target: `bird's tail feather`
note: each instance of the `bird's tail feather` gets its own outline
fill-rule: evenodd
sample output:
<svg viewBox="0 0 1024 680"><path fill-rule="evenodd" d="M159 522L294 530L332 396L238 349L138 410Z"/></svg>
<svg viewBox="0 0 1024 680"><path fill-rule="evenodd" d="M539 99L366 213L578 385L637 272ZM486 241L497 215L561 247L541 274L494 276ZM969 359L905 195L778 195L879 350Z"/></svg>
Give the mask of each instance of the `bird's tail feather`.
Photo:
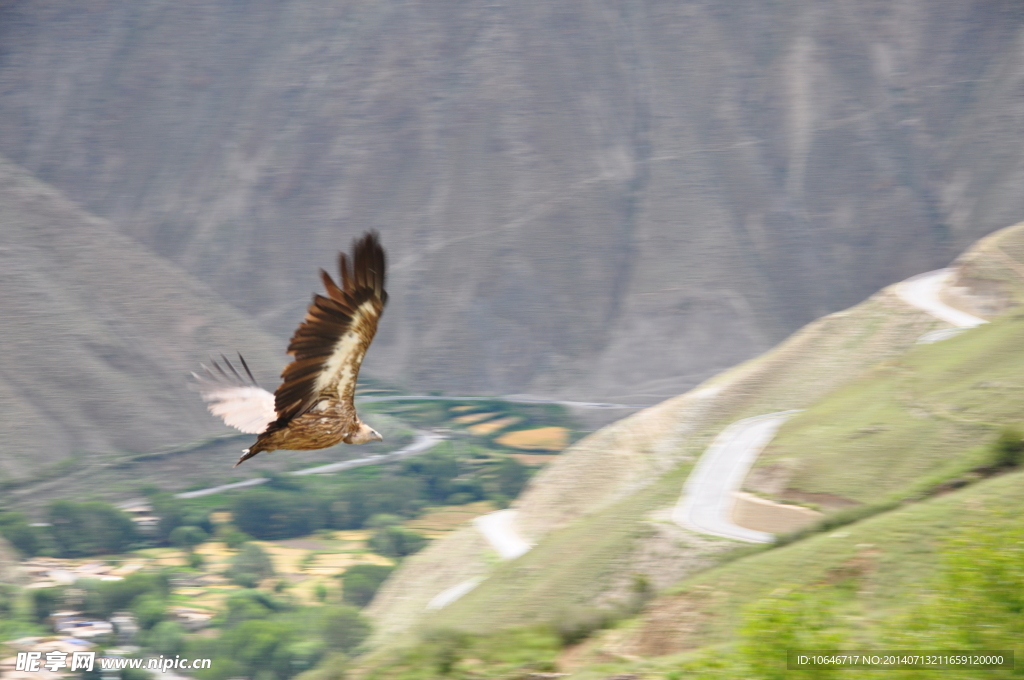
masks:
<svg viewBox="0 0 1024 680"><path fill-rule="evenodd" d="M246 460L258 454L260 450L255 450L249 449L244 449L243 454L235 464L233 467L236 467Z"/></svg>

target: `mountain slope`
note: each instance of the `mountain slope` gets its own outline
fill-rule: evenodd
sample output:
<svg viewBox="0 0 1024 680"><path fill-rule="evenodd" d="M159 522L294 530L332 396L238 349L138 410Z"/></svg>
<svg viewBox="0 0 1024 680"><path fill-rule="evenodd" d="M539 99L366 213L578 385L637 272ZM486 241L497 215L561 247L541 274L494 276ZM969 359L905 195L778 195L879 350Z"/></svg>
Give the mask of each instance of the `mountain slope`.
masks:
<svg viewBox="0 0 1024 680"><path fill-rule="evenodd" d="M392 302L367 367L370 373L425 390L600 396L647 404L680 393L728 366L766 350L814 318L856 303L886 284L942 265L976 238L1024 216L1024 194L1020 193L1023 11L1018 1L808 0L743 7L702 0L627 2L327 2L323 0L174 3L166 0L113 0L58 8L31 2L0 2L0 151L185 269L284 337L316 279L308 264L329 265L335 250L366 228L380 228L393 261Z"/></svg>
<svg viewBox="0 0 1024 680"><path fill-rule="evenodd" d="M16 482L53 474L79 475L81 466L100 465L132 453L146 453L223 434L228 430L209 415L197 394L186 388L189 373L212 352L242 349L258 374L269 378L284 359L281 345L240 311L216 297L186 273L115 230L109 222L89 214L9 161L0 158L0 315L5 320L0 326L0 409L0 482Z"/></svg>
<svg viewBox="0 0 1024 680"><path fill-rule="evenodd" d="M628 585L631 556L645 551L643 536L658 544L653 550L686 557L656 561L649 576L660 588L705 563L728 542L708 542L681 529L675 530L649 513L672 506L685 478L672 470L692 462L720 430L735 419L808 405L878 361L898 355L912 345L920 335L942 325L924 313L908 307L889 289L852 309L816 321L771 352L715 377L699 388L617 422L577 442L533 478L515 504L519 511L516 522L520 533L539 544L531 553L493 575L473 592L430 619L449 622L468 621L479 631L527 621L550 614L550 593L557 590L574 602L580 591L595 599L607 591L619 596ZM380 592L369 610L376 618L378 640L390 639L416 622L414 617L440 589L454 586L467 572L480 573L488 563L490 551L473 544L442 539L406 561ZM550 563L568 559L577 564L606 564L599 576L566 568L552 576L546 568ZM595 539L611 535L623 539L609 543ZM570 532L578 538L567 542L562 532ZM509 598L510 583L520 595ZM438 567L438 560L459 570Z"/></svg>
<svg viewBox="0 0 1024 680"><path fill-rule="evenodd" d="M949 545L959 532L1018 525L1024 506L1024 472L1014 472L847 526L840 531L822 533L795 544L761 553L706 571L675 586L641 616L636 627L607 642L621 655L658 656L674 653L708 644L734 640L744 609L757 600L786 589L811 588L836 584L845 585L857 602L858 614L874 622L884 621L926 594L939 564L935 558L940 548ZM677 625L683 620L691 625Z"/></svg>
<svg viewBox="0 0 1024 680"><path fill-rule="evenodd" d="M788 649L902 649L927 654L932 649L1014 650L1016 657L1022 653L1019 590L1024 578L1020 562L1024 532L1024 473L1019 470L781 547L735 559L684 580L648 603L641 614L561 650L549 627L535 626L484 633L472 629L461 638L438 631L410 648L380 653L360 664L355 677L379 680L417 680L437 677L441 667L449 677L506 678L535 671L538 660L576 680L600 680L616 677L639 677L655 679L785 677ZM987 670L952 672L963 677L1013 677L1013 672ZM536 655L513 654L525 639L534 641ZM931 677L917 669L906 677ZM948 668L934 677L950 677Z"/></svg>
<svg viewBox="0 0 1024 680"><path fill-rule="evenodd" d="M820 498L872 503L884 496L907 488L923 478L983 464L983 459L966 460L963 452L987 445L997 437L1001 425L1024 422L1024 314L1013 312L961 336L916 348L899 359L874 368L853 383L839 389L786 422L759 460L748 487L771 497L794 500Z"/></svg>
<svg viewBox="0 0 1024 680"><path fill-rule="evenodd" d="M578 442L533 479L516 504L518 530L538 544L528 555L491 570L491 576L466 596L437 613L419 619L419 624L488 631L557 618L559 612L574 607L602 606L627 598L634 574L641 574L660 589L714 562L732 543L698 536L671 523L668 518L693 461L721 429L739 418L804 407L810 420L820 405L894 364L964 345L977 359L993 346L987 337L998 338L1002 363L991 371L1013 371L1020 324L1011 310L1001 321L933 346L915 349L918 337L944 324L903 302L890 286L856 307L815 321L767 354L723 373L693 391L619 421ZM488 566L489 552L472 543L440 540L421 555L410 557L385 585L369 610L379 623L378 643L392 642L418 624L414 617L435 594L431 588L451 587L469 571L479 574ZM1004 281L1006 299L1012 301L1024 286L1024 276L1016 281L1005 275L1013 266L996 264L985 240L961 259L960 277L985 270ZM949 437L938 444L945 461L965 455L964 440ZM1024 223L994 235L1009 245L1024 237ZM903 477L906 484L936 471L926 465ZM993 415L993 419L1004 423L1020 416L1019 410ZM981 369L983 359L956 369L963 373ZM855 472L858 460L843 459L843 465ZM448 565L459 565L461 572L446 570Z"/></svg>

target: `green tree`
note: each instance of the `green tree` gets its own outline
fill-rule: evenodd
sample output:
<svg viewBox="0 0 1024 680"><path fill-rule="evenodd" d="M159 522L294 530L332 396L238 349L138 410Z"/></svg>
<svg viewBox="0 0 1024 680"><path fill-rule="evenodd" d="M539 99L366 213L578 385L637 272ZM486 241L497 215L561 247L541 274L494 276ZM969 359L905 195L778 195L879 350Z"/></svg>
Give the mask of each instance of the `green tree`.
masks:
<svg viewBox="0 0 1024 680"><path fill-rule="evenodd" d="M185 506L181 500L174 498L171 494L150 488L147 494L154 515L159 518L156 528L155 539L161 543L167 543L172 530L185 523Z"/></svg>
<svg viewBox="0 0 1024 680"><path fill-rule="evenodd" d="M154 674L147 670L143 669L126 668L120 671L120 680L152 680Z"/></svg>
<svg viewBox="0 0 1024 680"><path fill-rule="evenodd" d="M274 568L270 558L256 543L247 543L235 556L228 571L228 575L231 580L244 587L252 587L259 581L274 575Z"/></svg>
<svg viewBox="0 0 1024 680"><path fill-rule="evenodd" d="M243 621L257 619L267 619L279 612L286 610L288 606L282 601L263 592L255 590L237 592L228 599L227 606L226 627L232 627Z"/></svg>
<svg viewBox="0 0 1024 680"><path fill-rule="evenodd" d="M370 549L379 554L394 557L404 557L416 553L426 545L427 539L421 534L399 526L386 526L376 531L367 543Z"/></svg>
<svg viewBox="0 0 1024 680"><path fill-rule="evenodd" d="M63 599L64 593L64 588L58 587L51 588L41 588L31 590L32 604L33 614L36 621L42 623L55 611L59 610L58 608Z"/></svg>
<svg viewBox="0 0 1024 680"><path fill-rule="evenodd" d="M433 451L426 454L405 461L402 467L402 474L408 476L416 476L425 486L425 494L428 500L435 503L444 502L454 491L452 482L460 473L458 461L452 453Z"/></svg>
<svg viewBox="0 0 1024 680"><path fill-rule="evenodd" d="M51 525L50 531L60 555L64 557L75 557L108 553L124 553L137 537L134 524L126 514L109 504L97 501L93 502L77 503L66 501L56 501L50 505L48 516Z"/></svg>
<svg viewBox="0 0 1024 680"><path fill-rule="evenodd" d="M364 607L370 603L380 587L394 569L390 566L365 564L351 566L342 574L343 600L347 603L360 608Z"/></svg>
<svg viewBox="0 0 1024 680"><path fill-rule="evenodd" d="M279 650L288 646L295 638L296 632L294 628L286 623L269 620L252 619L244 621L223 633L219 647L222 653L237 662L247 670L241 674L252 678L258 671L272 669L282 661ZM288 677L292 674L286 671L283 677Z"/></svg>
<svg viewBox="0 0 1024 680"><path fill-rule="evenodd" d="M354 607L340 605L325 608L321 625L322 637L330 649L338 649L348 654L367 638L370 632L370 625Z"/></svg>
<svg viewBox="0 0 1024 680"><path fill-rule="evenodd" d="M311 494L300 494L281 490L257 489L238 495L232 505L232 514L235 525L241 530L255 537L270 540L307 535L324 526L326 522L328 511L327 503Z"/></svg>
<svg viewBox="0 0 1024 680"><path fill-rule="evenodd" d="M504 457L497 467L496 479L499 492L504 496L511 498L516 498L529 478L529 472L526 466L522 465L519 461L511 457Z"/></svg>
<svg viewBox="0 0 1024 680"><path fill-rule="evenodd" d="M385 513L381 513L372 516L366 521L365 526L369 528L378 529L402 524L404 518L398 515Z"/></svg>
<svg viewBox="0 0 1024 680"><path fill-rule="evenodd" d="M91 581L77 586L86 589L85 612L93 616L107 618L115 612L129 608L136 599L144 595L151 595L160 601L166 599L170 592L169 579L165 573L135 573L119 581Z"/></svg>
<svg viewBox="0 0 1024 680"><path fill-rule="evenodd" d="M154 651L166 657L171 657L181 652L185 641L185 632L182 626L176 622L170 621L161 621L155 625L146 637L148 647Z"/></svg>
<svg viewBox="0 0 1024 680"><path fill-rule="evenodd" d="M190 525L183 525L175 528L169 535L169 541L174 545L191 553L195 546L205 542L208 538L208 534L199 527Z"/></svg>
<svg viewBox="0 0 1024 680"><path fill-rule="evenodd" d="M166 601L155 594L151 593L147 593L137 597L133 602L131 608L137 619L140 627L145 630L152 628L165 619L167 606Z"/></svg>
<svg viewBox="0 0 1024 680"><path fill-rule="evenodd" d="M0 514L0 534L5 538L20 552L26 557L31 557L37 555L42 547L42 541L36 527L32 527L24 514L17 512L5 512Z"/></svg>
<svg viewBox="0 0 1024 680"><path fill-rule="evenodd" d="M358 483L348 484L335 493L329 504L329 525L338 529L353 529L362 528L371 517L380 514L402 515L406 517L414 515L424 504L424 485L420 479L412 477L362 480Z"/></svg>
<svg viewBox="0 0 1024 680"><path fill-rule="evenodd" d="M992 447L993 464L997 467L1017 467L1024 461L1024 435L1017 428L1004 428Z"/></svg>
<svg viewBox="0 0 1024 680"><path fill-rule="evenodd" d="M243 544L251 540L253 538L231 525L224 524L217 528L217 535L224 543L227 548L234 550L241 548Z"/></svg>

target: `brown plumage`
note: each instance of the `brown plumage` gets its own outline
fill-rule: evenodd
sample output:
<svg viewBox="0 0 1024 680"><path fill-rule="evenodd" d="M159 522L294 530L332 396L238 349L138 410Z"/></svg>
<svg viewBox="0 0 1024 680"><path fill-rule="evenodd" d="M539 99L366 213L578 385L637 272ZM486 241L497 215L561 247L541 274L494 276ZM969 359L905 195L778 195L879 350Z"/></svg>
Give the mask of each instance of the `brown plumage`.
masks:
<svg viewBox="0 0 1024 680"><path fill-rule="evenodd" d="M375 232L370 232L354 242L351 259L344 253L339 254L340 286L322 269L320 274L328 296L315 295L304 319L292 337L287 350L294 358L281 373L282 382L273 395L258 386L243 358L239 355L245 377L222 355L223 365L214 360L211 367L203 366L205 376L194 375L210 411L241 431L259 435L257 441L244 452L237 465L260 452L281 449L305 450L325 448L341 442L357 444L381 440L380 434L360 420L354 406L355 387L363 358L373 338L387 299L385 288L385 253Z"/></svg>

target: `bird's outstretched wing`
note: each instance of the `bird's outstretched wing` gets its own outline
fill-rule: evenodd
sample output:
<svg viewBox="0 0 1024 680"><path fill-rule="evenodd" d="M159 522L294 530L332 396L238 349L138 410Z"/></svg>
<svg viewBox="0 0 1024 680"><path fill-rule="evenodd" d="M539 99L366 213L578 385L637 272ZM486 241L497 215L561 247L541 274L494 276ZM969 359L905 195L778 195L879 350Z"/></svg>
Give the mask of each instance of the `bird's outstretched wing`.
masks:
<svg viewBox="0 0 1024 680"><path fill-rule="evenodd" d="M282 372L282 383L275 393L275 403L278 420L272 425L273 429L282 427L292 419L304 413L325 398L334 398L352 404L359 370L364 356L374 336L387 299L385 288L385 253L375 232L370 232L354 242L351 262L344 252L339 255L340 288L324 270L320 270L327 296L316 294L305 318L292 337L287 351L295 358Z"/></svg>
<svg viewBox="0 0 1024 680"><path fill-rule="evenodd" d="M245 433L259 434L265 431L270 423L277 419L274 404L274 396L257 384L244 359L239 353L239 359L247 377L242 376L226 357L221 356L224 366L211 358L212 368L202 364L204 375L192 373L202 397L208 404L208 410L213 414L223 419L226 424Z"/></svg>

